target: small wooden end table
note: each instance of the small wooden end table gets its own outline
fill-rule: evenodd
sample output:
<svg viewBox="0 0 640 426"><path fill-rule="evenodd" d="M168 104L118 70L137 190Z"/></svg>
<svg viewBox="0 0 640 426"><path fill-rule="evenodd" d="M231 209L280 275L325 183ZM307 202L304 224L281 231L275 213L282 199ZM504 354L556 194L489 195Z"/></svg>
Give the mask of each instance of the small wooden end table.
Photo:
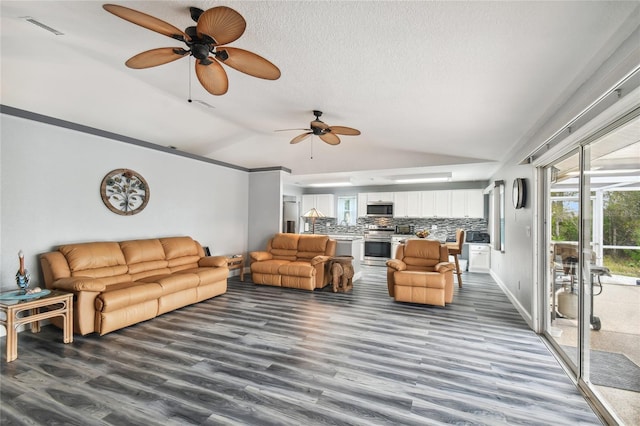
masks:
<svg viewBox="0 0 640 426"><path fill-rule="evenodd" d="M227 259L228 268L231 272L231 270L240 269L240 279L243 283L244 281L244 271L245 263L244 256L242 255L232 255L234 256L229 256Z"/></svg>
<svg viewBox="0 0 640 426"><path fill-rule="evenodd" d="M330 263L329 270L331 277L332 288L333 292L349 292L353 287L352 279L354 275L354 271L352 263L353 256L338 256L331 258Z"/></svg>
<svg viewBox="0 0 640 426"><path fill-rule="evenodd" d="M31 324L31 331L37 334L40 330L40 325L39 321L59 316L63 316L63 339L64 343L71 343L73 340L73 293L51 290L48 294L23 300L17 299L8 299L0 298L0 313L4 314L5 318L0 319L0 324L4 326L7 332L6 341L6 362L11 362L17 358L18 335L17 331L18 327L24 324Z"/></svg>

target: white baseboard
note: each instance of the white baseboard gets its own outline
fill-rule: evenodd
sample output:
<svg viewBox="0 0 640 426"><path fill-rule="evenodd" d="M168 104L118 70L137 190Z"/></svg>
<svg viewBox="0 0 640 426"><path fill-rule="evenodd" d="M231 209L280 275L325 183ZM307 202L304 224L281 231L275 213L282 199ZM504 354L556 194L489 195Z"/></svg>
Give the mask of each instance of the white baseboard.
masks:
<svg viewBox="0 0 640 426"><path fill-rule="evenodd" d="M530 328L535 331L535 329L531 315L529 313L521 304L517 299L509 290L501 279L492 271L490 271L490 274L495 281L511 302L515 307Z"/></svg>

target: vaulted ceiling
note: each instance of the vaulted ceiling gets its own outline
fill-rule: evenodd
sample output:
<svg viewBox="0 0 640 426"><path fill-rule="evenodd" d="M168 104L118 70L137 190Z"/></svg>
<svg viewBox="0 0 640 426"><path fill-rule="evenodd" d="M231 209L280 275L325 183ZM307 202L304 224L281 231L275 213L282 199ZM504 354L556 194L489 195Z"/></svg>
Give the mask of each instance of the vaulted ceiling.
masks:
<svg viewBox="0 0 640 426"><path fill-rule="evenodd" d="M639 3L635 1L506 2L220 1L124 1L115 3L149 14L182 29L194 24L189 15L190 5L203 9L224 5L237 10L247 21L246 32L231 45L263 55L281 69L281 78L273 81L254 78L226 67L230 88L224 96L213 96L204 90L195 76L193 57L142 70L128 69L123 63L137 53L159 47L185 47L182 43L116 17L102 9L103 1L1 1L1 104L116 133L251 169L280 166L290 169L292 181L302 184L320 180L350 178L354 184L388 184L391 175L450 172L457 181L488 179L501 161L507 159L596 70L637 25ZM344 136L338 146L327 145L315 136L293 146L288 142L302 131L275 131L308 128L315 109L323 111L323 122L358 128L361 136ZM63 34L56 35L31 21L48 26Z"/></svg>

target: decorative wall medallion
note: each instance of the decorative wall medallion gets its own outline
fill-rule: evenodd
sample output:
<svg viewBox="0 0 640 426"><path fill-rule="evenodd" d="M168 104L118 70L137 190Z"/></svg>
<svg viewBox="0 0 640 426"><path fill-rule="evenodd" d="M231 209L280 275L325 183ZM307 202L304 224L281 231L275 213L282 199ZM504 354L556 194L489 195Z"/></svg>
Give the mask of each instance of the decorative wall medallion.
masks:
<svg viewBox="0 0 640 426"><path fill-rule="evenodd" d="M525 207L526 203L526 180L523 178L516 178L513 183L512 195L512 199L514 207L518 209Z"/></svg>
<svg viewBox="0 0 640 426"><path fill-rule="evenodd" d="M130 215L137 214L145 208L148 202L150 194L146 180L140 175L133 170L125 169L117 169L108 173L103 179L101 185L101 196L104 203L112 212L122 215Z"/></svg>

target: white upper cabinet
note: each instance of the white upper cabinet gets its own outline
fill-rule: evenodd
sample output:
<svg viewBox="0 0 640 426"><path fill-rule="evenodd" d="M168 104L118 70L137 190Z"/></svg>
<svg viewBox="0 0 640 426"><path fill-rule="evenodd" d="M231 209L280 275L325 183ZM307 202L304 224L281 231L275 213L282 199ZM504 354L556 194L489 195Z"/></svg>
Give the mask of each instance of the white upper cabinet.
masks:
<svg viewBox="0 0 640 426"><path fill-rule="evenodd" d="M369 193L367 194L367 198L368 202L393 202L394 200L394 193L392 192L376 192L374 193Z"/></svg>
<svg viewBox="0 0 640 426"><path fill-rule="evenodd" d="M335 206L335 198L333 194L304 194L302 197L302 213L303 215L310 210L314 208L323 214L328 217L336 217Z"/></svg>
<svg viewBox="0 0 640 426"><path fill-rule="evenodd" d="M358 196L358 204L357 213L358 217L361 217L366 216L367 208L368 197L368 193L359 193Z"/></svg>
<svg viewBox="0 0 640 426"><path fill-rule="evenodd" d="M467 190L467 211L468 217L480 218L484 218L484 195L483 190L479 189L475 189L473 190Z"/></svg>
<svg viewBox="0 0 640 426"><path fill-rule="evenodd" d="M316 194L316 209L322 213L329 217L336 217L335 204L335 198L333 194Z"/></svg>
<svg viewBox="0 0 640 426"><path fill-rule="evenodd" d="M435 206L435 217L452 217L451 200L451 190L438 190L433 192L435 196L434 202Z"/></svg>
<svg viewBox="0 0 640 426"><path fill-rule="evenodd" d="M418 191L406 191L404 192L398 192L394 193L394 217L422 217L421 206L421 193Z"/></svg>
<svg viewBox="0 0 640 426"><path fill-rule="evenodd" d="M421 201L420 201L422 217L451 217L451 191L447 190L438 190L434 191L421 191Z"/></svg>
<svg viewBox="0 0 640 426"><path fill-rule="evenodd" d="M484 216L484 197L482 189L468 189L464 190L451 190L451 217L473 217L480 218Z"/></svg>
<svg viewBox="0 0 640 426"><path fill-rule="evenodd" d="M375 193L358 193L358 216L366 216L366 206L368 202L386 201L394 203L394 217L398 218L411 217L467 217L480 218L484 217L484 196L482 189L466 189L462 190L405 191L390 193L385 192Z"/></svg>

